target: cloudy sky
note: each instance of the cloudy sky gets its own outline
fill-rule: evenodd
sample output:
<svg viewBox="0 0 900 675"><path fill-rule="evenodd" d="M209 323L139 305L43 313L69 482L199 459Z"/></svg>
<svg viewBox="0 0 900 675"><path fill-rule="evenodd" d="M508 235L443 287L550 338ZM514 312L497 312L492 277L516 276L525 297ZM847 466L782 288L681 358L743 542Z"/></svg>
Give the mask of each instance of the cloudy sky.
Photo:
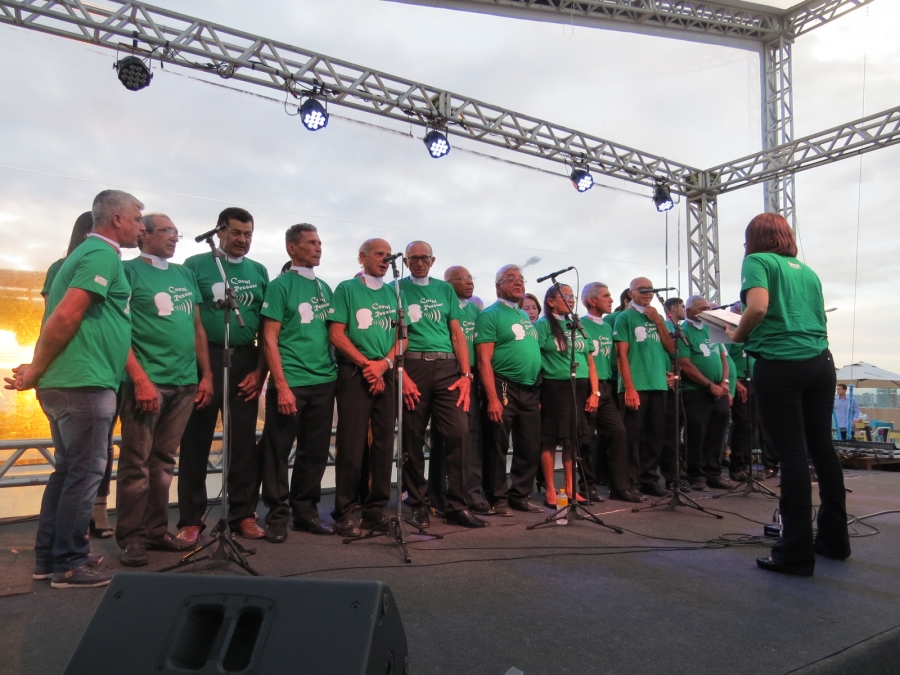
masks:
<svg viewBox="0 0 900 675"><path fill-rule="evenodd" d="M0 25L0 91L0 220L7 237L0 251L0 268L43 270L63 252L73 222L100 189L114 187L134 192L151 210L167 212L186 235L175 260L204 250L187 239L211 227L220 209L236 204L251 210L258 225L251 255L274 273L286 259L282 233L291 223L307 221L318 225L326 249L319 275L334 285L356 272L355 252L362 239L381 235L397 249L419 237L433 243L437 276L450 264L466 264L476 277L476 294L493 301L493 272L502 264L540 257L540 262L526 270L526 280L570 264L579 267L581 281L603 280L617 291L641 274L687 293L684 204L666 215L656 214L647 189L608 179L586 194L576 193L559 165L453 138L454 150L443 160L431 160L421 142L422 129L335 107L326 130L311 134L284 111L277 92L260 89L242 93L232 81L203 82L196 73L173 67L156 71L151 87L135 94L122 88L112 70L115 54L93 46ZM159 5L523 112L695 166L709 167L760 149L759 55L752 51L566 25L518 20L372 0L214 1L157 0ZM830 313L830 337L838 364L861 359L900 372L900 312L890 302L900 274L899 205L896 201L900 146L798 174L797 194L802 256L821 276ZM897 105L900 88L900 46L894 28L900 21L900 2L880 0L798 40L794 47L795 133L799 137ZM719 199L723 300L737 299L744 225L762 209L762 188L748 188ZM544 289L531 282L528 290L541 296Z"/></svg>

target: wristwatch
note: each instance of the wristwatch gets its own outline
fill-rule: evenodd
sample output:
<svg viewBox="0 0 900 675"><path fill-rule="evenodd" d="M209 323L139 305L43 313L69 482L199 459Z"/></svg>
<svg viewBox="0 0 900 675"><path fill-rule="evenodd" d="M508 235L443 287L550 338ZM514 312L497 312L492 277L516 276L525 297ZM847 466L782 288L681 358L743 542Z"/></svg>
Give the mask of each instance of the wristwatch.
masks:
<svg viewBox="0 0 900 675"><path fill-rule="evenodd" d="M390 370L391 369L395 366L394 365L393 361L389 358L388 357L384 357L384 359L387 363Z"/></svg>
<svg viewBox="0 0 900 675"><path fill-rule="evenodd" d="M599 391L595 391L591 394L599 398L601 397L601 392Z"/></svg>
<svg viewBox="0 0 900 675"><path fill-rule="evenodd" d="M474 380L474 376L473 373L469 372L465 372L467 373L461 373L461 376L468 378L470 380Z"/></svg>

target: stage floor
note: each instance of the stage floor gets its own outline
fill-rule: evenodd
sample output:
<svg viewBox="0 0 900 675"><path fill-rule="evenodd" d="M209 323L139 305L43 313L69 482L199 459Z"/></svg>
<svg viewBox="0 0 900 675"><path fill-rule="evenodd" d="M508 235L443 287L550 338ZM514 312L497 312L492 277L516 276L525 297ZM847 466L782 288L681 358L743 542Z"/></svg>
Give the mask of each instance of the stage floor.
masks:
<svg viewBox="0 0 900 675"><path fill-rule="evenodd" d="M753 559L767 554L767 546L745 539L762 535L763 524L770 522L778 501L758 494L714 499L715 492L691 495L723 520L686 508L634 512L622 502L603 502L594 509L607 523L626 529L621 535L585 522L526 531L540 516L516 512L513 518L490 518L491 527L474 531L448 526L437 519L432 531L444 534L444 540L426 541L411 536L412 564L404 564L398 547L386 538L344 546L341 539L291 532L283 545L252 542L258 551L249 560L263 575L295 578L376 579L389 583L399 606L409 644L412 674L504 675L514 668L530 675L658 672L690 675L732 673L786 673L900 625L900 516L890 514L866 520L881 533L852 538L853 556L843 563L819 558L814 578L787 577L758 570ZM103 589L51 590L47 582L30 582L35 521L0 526L0 548L5 588L20 592L0 598L0 674L49 675L62 672L101 598ZM900 508L900 475L895 473L847 471L848 512L860 516ZM112 568L119 569L113 540L94 540L95 551L103 551ZM148 572L175 561L179 555L152 552ZM324 496L322 514L330 510L331 495ZM876 531L857 524L860 535ZM342 636L334 636L337 650Z"/></svg>

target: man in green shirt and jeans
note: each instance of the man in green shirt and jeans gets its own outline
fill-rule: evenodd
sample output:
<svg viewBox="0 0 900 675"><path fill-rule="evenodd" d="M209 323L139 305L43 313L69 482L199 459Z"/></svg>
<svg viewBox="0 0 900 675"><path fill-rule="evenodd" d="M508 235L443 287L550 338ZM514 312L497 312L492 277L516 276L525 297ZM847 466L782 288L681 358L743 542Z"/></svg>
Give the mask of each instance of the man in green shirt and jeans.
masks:
<svg viewBox="0 0 900 675"><path fill-rule="evenodd" d="M128 377L122 386L120 416L122 424L122 441L117 474L117 512L116 539L123 552L119 561L126 566L142 566L148 563L147 549L178 551L192 546L168 532L169 490L174 473L175 457L183 431L193 410L208 405L214 391L205 332L197 304L200 296L193 273L184 266L170 263L181 235L169 217L162 214L147 214L142 219L145 230L139 238L140 256L123 264L131 287L132 347L125 365Z"/></svg>
<svg viewBox="0 0 900 675"><path fill-rule="evenodd" d="M485 486L489 502L499 516L513 516L511 509L535 513L543 512L543 508L530 502L541 454L539 377L541 366L541 354L537 332L528 317L518 306L525 294L525 279L517 265L505 265L496 274L497 301L480 313L476 321L474 341L479 373L486 399ZM510 472L511 485L507 487L506 462L511 432L513 436L513 457Z"/></svg>
<svg viewBox="0 0 900 675"><path fill-rule="evenodd" d="M88 528L93 502L106 467L109 432L116 412L116 394L122 377L131 342L130 289L120 258L120 247L135 248L140 231L142 203L128 193L107 189L96 196L92 208L94 226L86 241L68 256L51 286L43 325L32 362L15 368L13 378L5 378L7 388L21 391L36 388L41 406L48 418L55 449L55 466L43 495L35 547L34 579L50 579L52 588L96 587L108 585L113 573L100 565L100 556L90 556Z"/></svg>

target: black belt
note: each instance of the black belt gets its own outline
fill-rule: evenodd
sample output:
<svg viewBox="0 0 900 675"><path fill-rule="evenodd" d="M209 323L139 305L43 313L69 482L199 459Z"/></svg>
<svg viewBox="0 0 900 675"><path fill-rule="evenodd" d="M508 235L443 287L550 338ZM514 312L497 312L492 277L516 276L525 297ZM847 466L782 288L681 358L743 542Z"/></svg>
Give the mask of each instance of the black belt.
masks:
<svg viewBox="0 0 900 675"><path fill-rule="evenodd" d="M501 377L495 375L495 380L501 383L518 390L525 392L535 392L539 391L539 387L537 384L533 385L524 385L519 383L513 382Z"/></svg>
<svg viewBox="0 0 900 675"><path fill-rule="evenodd" d="M409 360L422 360L426 361L445 360L456 360L456 355L452 352L405 352L404 357Z"/></svg>
<svg viewBox="0 0 900 675"><path fill-rule="evenodd" d="M230 348L235 351L246 351L256 349L256 344L254 343L244 345L230 345ZM225 348L224 344L208 342L209 349L221 350Z"/></svg>

